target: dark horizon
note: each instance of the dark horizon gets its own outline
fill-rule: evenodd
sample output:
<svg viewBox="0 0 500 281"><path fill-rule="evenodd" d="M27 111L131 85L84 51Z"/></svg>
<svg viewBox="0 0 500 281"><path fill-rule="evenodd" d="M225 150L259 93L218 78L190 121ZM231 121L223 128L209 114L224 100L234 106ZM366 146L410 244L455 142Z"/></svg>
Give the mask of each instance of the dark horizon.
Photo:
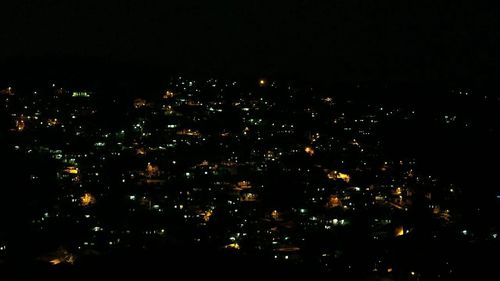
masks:
<svg viewBox="0 0 500 281"><path fill-rule="evenodd" d="M287 1L286 5L256 1L232 3L194 3L190 1L171 1L158 3L138 1L107 1L103 3L78 3L54 0L44 4L37 1L18 1L0 4L3 13L0 19L1 32L0 63L7 67L21 61L50 61L54 59L65 61L94 61L97 68L107 64L146 66L155 69L165 69L171 73L202 74L221 76L263 76L326 83L333 81L350 82L367 81L465 84L493 86L500 72L497 66L500 61L497 50L499 46L499 22L489 5L476 3L472 5L466 1L448 3L364 3L357 1L338 1L327 3L307 3L303 1Z"/></svg>
<svg viewBox="0 0 500 281"><path fill-rule="evenodd" d="M393 97L402 100L408 99L409 96L402 95L397 90L411 91L411 93L419 92L418 97L423 99L440 94L442 99L451 91L469 91L476 95L484 95L495 98L500 96L497 91L491 91L499 88L495 80L468 79L391 79L351 78L332 76L328 79L320 77L312 77L305 75L278 73L273 74L261 72L235 73L212 71L201 69L196 70L182 69L164 65L147 62L132 62L120 61L107 58L94 56L90 57L68 56L43 56L33 57L19 56L6 59L0 62L3 66L0 70L0 86L17 85L42 86L47 83L58 83L67 87L102 89L113 87L124 83L134 88L144 85L149 93L156 92L162 89L170 78L181 76L198 80L212 78L250 83L263 78L285 84L328 90L371 88L379 91L372 92L375 98ZM337 94L346 94L346 92L341 92Z"/></svg>

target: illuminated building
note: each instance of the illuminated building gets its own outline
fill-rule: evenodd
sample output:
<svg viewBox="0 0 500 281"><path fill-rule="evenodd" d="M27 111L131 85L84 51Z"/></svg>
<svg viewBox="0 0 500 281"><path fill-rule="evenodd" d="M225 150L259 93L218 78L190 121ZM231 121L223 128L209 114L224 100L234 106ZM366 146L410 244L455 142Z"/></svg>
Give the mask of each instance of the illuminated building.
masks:
<svg viewBox="0 0 500 281"><path fill-rule="evenodd" d="M17 120L16 121L16 125L17 131L21 132L22 131L25 129L25 123L23 119L19 119Z"/></svg>
<svg viewBox="0 0 500 281"><path fill-rule="evenodd" d="M164 99L169 99L174 97L174 93L171 91L168 90L164 93L163 98Z"/></svg>
<svg viewBox="0 0 500 281"><path fill-rule="evenodd" d="M403 226L399 226L395 228L394 232L395 236L401 236L405 234L404 228Z"/></svg>
<svg viewBox="0 0 500 281"><path fill-rule="evenodd" d="M233 243L226 245L225 248L230 249L238 250L240 249L240 245L237 243Z"/></svg>
<svg viewBox="0 0 500 281"><path fill-rule="evenodd" d="M90 193L86 193L80 198L81 200L81 205L84 206L88 206L94 204L96 200L95 199Z"/></svg>
<svg viewBox="0 0 500 281"><path fill-rule="evenodd" d="M78 168L73 166L68 166L70 167L66 167L64 171L69 174L76 175L79 173L79 169Z"/></svg>
<svg viewBox="0 0 500 281"><path fill-rule="evenodd" d="M14 89L11 87L7 87L7 88L0 90L0 94L9 95L14 95Z"/></svg>
<svg viewBox="0 0 500 281"><path fill-rule="evenodd" d="M281 220L281 215L277 210L273 210L271 213L271 215L272 219L277 220Z"/></svg>
<svg viewBox="0 0 500 281"><path fill-rule="evenodd" d="M350 179L350 176L347 174L336 171L332 171L327 174L327 175L329 179L336 180L341 180L347 183L349 183Z"/></svg>
<svg viewBox="0 0 500 281"><path fill-rule="evenodd" d="M331 195L326 205L327 208L331 208L340 207L342 206L342 202L341 201L338 197L337 195Z"/></svg>
<svg viewBox="0 0 500 281"><path fill-rule="evenodd" d="M401 195L402 194L402 190L401 187L398 187L394 190L393 194L396 195Z"/></svg>
<svg viewBox="0 0 500 281"><path fill-rule="evenodd" d="M178 130L177 135L196 136L200 136L200 133L198 131L189 129L184 129L179 131Z"/></svg>
<svg viewBox="0 0 500 281"><path fill-rule="evenodd" d="M139 98L138 98L134 100L133 104L136 109L138 109L146 106L146 100Z"/></svg>
<svg viewBox="0 0 500 281"><path fill-rule="evenodd" d="M248 181L241 181L237 183L234 189L238 191L241 190L250 189L252 187L250 182Z"/></svg>
<svg viewBox="0 0 500 281"><path fill-rule="evenodd" d="M160 171L158 166L150 163L148 163L146 169L146 174L148 177L152 177L157 176L159 175Z"/></svg>
<svg viewBox="0 0 500 281"><path fill-rule="evenodd" d="M146 153L145 149L143 148L137 148L136 150L136 154L139 155L145 155Z"/></svg>
<svg viewBox="0 0 500 281"><path fill-rule="evenodd" d="M255 202L257 200L258 196L256 194L252 193L244 193L241 198L241 201L246 202Z"/></svg>
<svg viewBox="0 0 500 281"><path fill-rule="evenodd" d="M72 97L81 98L88 98L92 95L91 94L90 92L82 91L80 92L74 92L72 93Z"/></svg>
<svg viewBox="0 0 500 281"><path fill-rule="evenodd" d="M313 148L308 146L304 148L304 150L308 155L313 156L315 152Z"/></svg>
<svg viewBox="0 0 500 281"><path fill-rule="evenodd" d="M212 216L213 215L213 211L212 210L208 210L204 212L203 215L203 220L206 222L208 222Z"/></svg>
<svg viewBox="0 0 500 281"><path fill-rule="evenodd" d="M52 127L57 125L58 123L59 125L59 122L57 118L50 118L48 119L47 120L47 125Z"/></svg>

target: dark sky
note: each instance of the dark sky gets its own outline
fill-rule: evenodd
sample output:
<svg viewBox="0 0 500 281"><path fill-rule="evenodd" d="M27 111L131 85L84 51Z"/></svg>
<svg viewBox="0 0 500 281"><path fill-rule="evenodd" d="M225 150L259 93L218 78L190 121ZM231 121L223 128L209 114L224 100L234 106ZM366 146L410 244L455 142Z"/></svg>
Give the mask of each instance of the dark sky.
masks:
<svg viewBox="0 0 500 281"><path fill-rule="evenodd" d="M64 1L17 0L0 2L0 61L10 61L14 58L89 57L127 63L144 63L167 67L173 71L195 71L218 74L254 74L277 75L315 79L411 81L421 80L492 81L499 75L500 19L494 8L469 1L371 1L349 0L311 1L252 1L248 0L228 1L152 1L142 0Z"/></svg>

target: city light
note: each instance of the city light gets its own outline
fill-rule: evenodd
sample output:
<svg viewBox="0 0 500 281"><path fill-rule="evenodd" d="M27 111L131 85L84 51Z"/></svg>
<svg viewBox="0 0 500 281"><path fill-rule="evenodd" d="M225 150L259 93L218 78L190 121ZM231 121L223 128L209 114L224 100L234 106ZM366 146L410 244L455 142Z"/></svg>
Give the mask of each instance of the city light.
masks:
<svg viewBox="0 0 500 281"><path fill-rule="evenodd" d="M179 249L187 249L187 254L198 255L198 249L213 258L213 264L219 264L218 256L233 258L249 271L259 268L248 260L261 259L272 268L319 270L330 276L350 277L356 271L365 278L394 279L406 275L417 279L428 275L430 279L459 268L442 262L431 268L419 267L417 272L411 259L393 259L411 253L421 257L419 244L444 241L451 246L498 241L498 231L489 220L476 222L486 227L473 227L467 219L470 209L478 217L489 217L496 208L474 202L474 208L462 209L462 202L469 202L471 193L459 178L447 177L438 172L446 165L437 165L430 170L414 151L415 145L406 144L393 152L391 145L406 141L394 127L395 120L409 127L415 120L412 105L398 106L395 102L369 101L331 91L268 81L264 79L242 83L213 78L198 80L173 77L156 88L142 83L140 89L122 97L101 95L100 90L95 92L66 89L16 87L16 95L0 94L0 106L5 112L4 136L7 179L11 174L14 185L3 184L13 206L23 206L22 215L17 217L26 228L14 230L22 238L41 243L28 250L26 261L39 262L48 267L85 269L87 262L106 261L122 254L135 256L138 250L146 262L155 259L157 254L177 256ZM448 133L451 125L454 130L478 125L450 109L450 113L433 112L426 122ZM10 264L21 240L12 242L13 229L0 229L0 263ZM434 260L454 260L453 253L438 247L427 250ZM498 202L498 193L481 190L492 204ZM358 254L356 245L362 245L368 259L352 259ZM14 207L8 215L17 216Z"/></svg>
<svg viewBox="0 0 500 281"><path fill-rule="evenodd" d="M304 151L311 156L313 156L315 152L313 148L308 146L306 147L305 147Z"/></svg>
<svg viewBox="0 0 500 281"><path fill-rule="evenodd" d="M332 171L327 174L327 176L328 178L334 180L341 180L347 183L351 182L350 181L350 176L347 174L336 171Z"/></svg>
<svg viewBox="0 0 500 281"><path fill-rule="evenodd" d="M95 199L90 193L86 193L80 198L81 200L81 205L84 206L88 206L94 204L96 200Z"/></svg>

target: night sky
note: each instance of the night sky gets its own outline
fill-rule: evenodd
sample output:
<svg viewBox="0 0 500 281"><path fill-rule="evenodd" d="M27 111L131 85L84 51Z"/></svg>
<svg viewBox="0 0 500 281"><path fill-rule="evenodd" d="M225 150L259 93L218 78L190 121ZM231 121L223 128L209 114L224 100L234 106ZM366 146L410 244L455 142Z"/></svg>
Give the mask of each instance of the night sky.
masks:
<svg viewBox="0 0 500 281"><path fill-rule="evenodd" d="M0 3L0 61L7 65L19 59L72 58L92 58L121 63L138 63L166 67L173 71L217 74L270 75L317 80L454 81L491 82L499 75L500 19L494 8L469 1L371 1L349 0L321 1L187 1L153 1L112 0L94 2L53 0L49 1L19 0Z"/></svg>

